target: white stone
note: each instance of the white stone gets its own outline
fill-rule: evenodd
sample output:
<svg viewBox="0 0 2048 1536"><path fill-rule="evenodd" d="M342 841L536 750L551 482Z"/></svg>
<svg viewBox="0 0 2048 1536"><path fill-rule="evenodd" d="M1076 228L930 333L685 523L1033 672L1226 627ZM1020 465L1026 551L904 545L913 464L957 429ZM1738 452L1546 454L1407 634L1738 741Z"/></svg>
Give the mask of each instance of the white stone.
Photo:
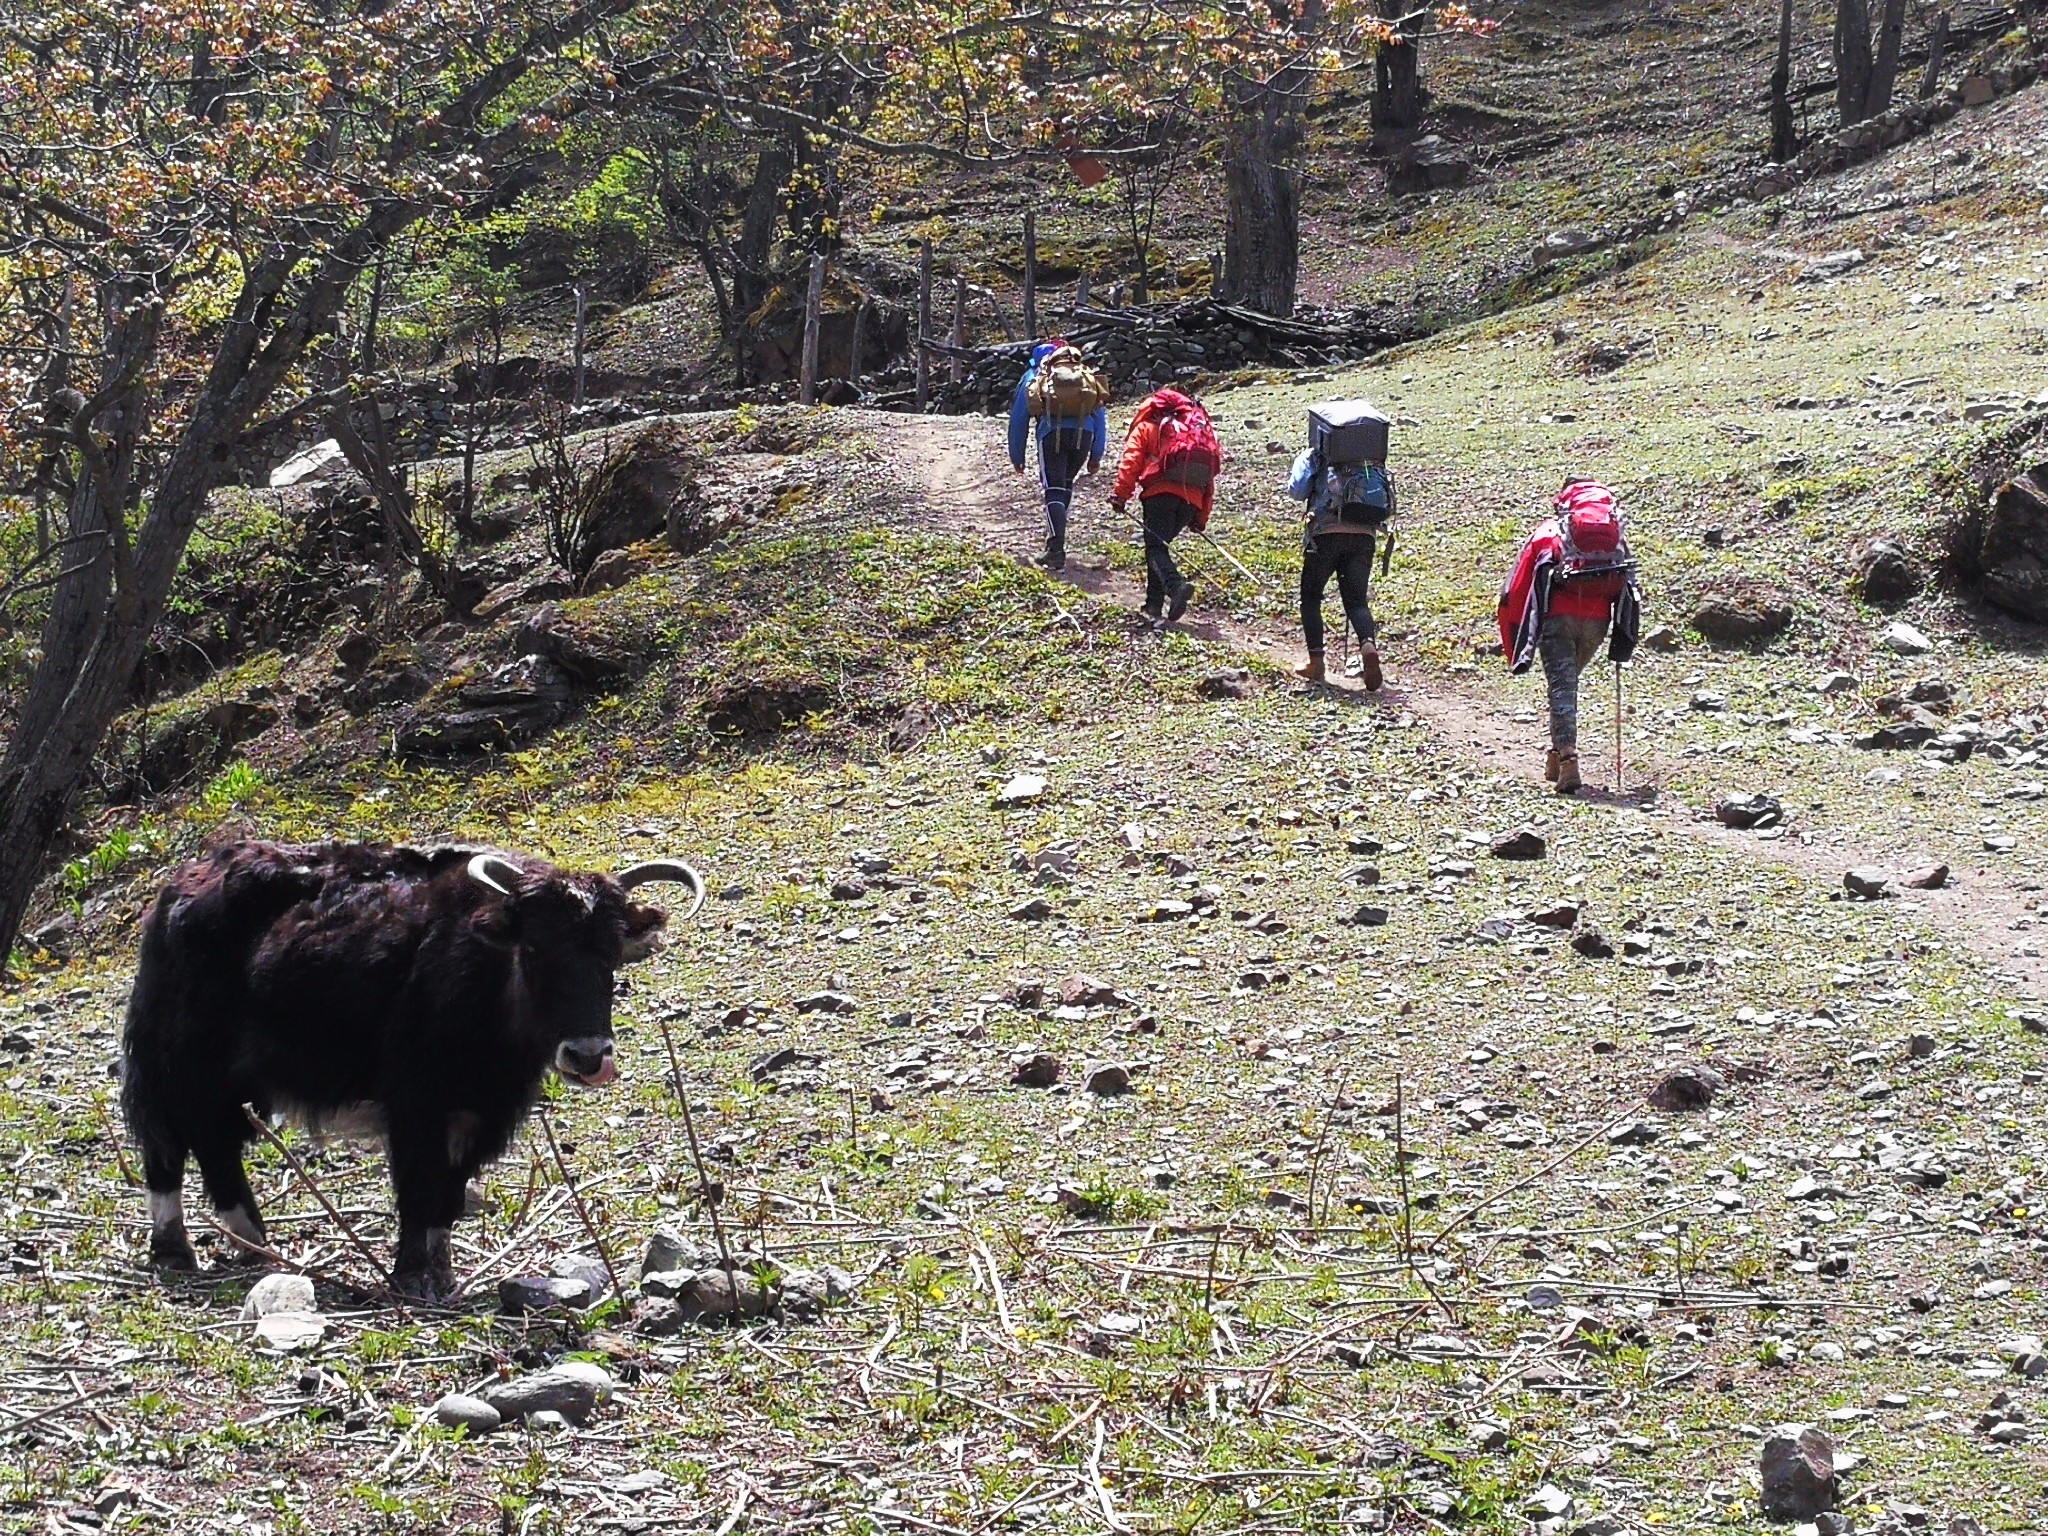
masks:
<svg viewBox="0 0 2048 1536"><path fill-rule="evenodd" d="M1911 624L1899 620L1887 627L1882 637L1887 648L1900 655L1913 656L1927 655L1935 649L1933 640Z"/></svg>

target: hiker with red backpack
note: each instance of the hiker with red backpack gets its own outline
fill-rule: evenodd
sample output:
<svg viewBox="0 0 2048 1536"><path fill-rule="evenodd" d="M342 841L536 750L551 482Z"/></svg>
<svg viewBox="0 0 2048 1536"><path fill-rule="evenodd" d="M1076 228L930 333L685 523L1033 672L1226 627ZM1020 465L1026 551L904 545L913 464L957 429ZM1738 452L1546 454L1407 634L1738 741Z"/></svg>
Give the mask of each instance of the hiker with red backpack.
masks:
<svg viewBox="0 0 2048 1536"><path fill-rule="evenodd" d="M1640 629L1640 604L1634 565L1622 527L1615 492L1595 480L1569 478L1552 501L1552 515L1537 525L1525 541L1499 602L1498 617L1503 651L1516 675L1527 671L1540 653L1547 680L1551 742L1545 773L1559 794L1575 794L1582 784L1577 747L1578 678L1604 639L1617 668L1634 653Z"/></svg>
<svg viewBox="0 0 2048 1536"><path fill-rule="evenodd" d="M1018 473L1025 473L1027 440L1034 420L1047 528L1043 563L1049 570L1063 570L1072 484L1084 465L1090 475L1098 471L1107 440L1106 406L1111 393L1101 374L1088 365L1079 347L1055 337L1037 345L1012 397L1009 426L1009 454Z"/></svg>
<svg viewBox="0 0 2048 1536"><path fill-rule="evenodd" d="M1171 555L1171 542L1184 530L1204 531L1212 511L1215 482L1222 466L1222 455L1209 415L1200 403L1176 389L1162 388L1139 405L1130 424L1109 504L1123 514L1133 493L1141 499L1147 573L1146 615L1156 622L1175 622L1185 614L1196 586L1181 575Z"/></svg>

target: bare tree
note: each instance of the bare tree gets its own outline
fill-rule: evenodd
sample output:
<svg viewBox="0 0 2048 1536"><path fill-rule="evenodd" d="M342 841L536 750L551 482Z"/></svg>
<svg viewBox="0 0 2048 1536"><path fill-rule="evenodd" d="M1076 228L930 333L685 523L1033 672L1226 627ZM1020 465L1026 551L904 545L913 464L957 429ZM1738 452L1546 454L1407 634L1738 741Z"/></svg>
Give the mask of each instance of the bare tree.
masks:
<svg viewBox="0 0 2048 1536"><path fill-rule="evenodd" d="M1837 0L1833 45L1839 125L1847 127L1887 111L1892 104L1903 32L1905 0L1884 0L1874 54L1868 0Z"/></svg>
<svg viewBox="0 0 2048 1536"><path fill-rule="evenodd" d="M1132 152L1115 161L1119 201L1134 273L1134 297L1140 303L1148 301L1154 235L1162 196L1184 170L1203 141L1192 116L1184 107L1172 104L1115 137L1119 147Z"/></svg>
<svg viewBox="0 0 2048 1536"><path fill-rule="evenodd" d="M1798 150L1796 122L1790 96L1791 60L1793 33L1793 0L1780 0L1776 62L1769 81L1770 118L1771 137L1769 155L1773 162L1783 163L1793 159Z"/></svg>

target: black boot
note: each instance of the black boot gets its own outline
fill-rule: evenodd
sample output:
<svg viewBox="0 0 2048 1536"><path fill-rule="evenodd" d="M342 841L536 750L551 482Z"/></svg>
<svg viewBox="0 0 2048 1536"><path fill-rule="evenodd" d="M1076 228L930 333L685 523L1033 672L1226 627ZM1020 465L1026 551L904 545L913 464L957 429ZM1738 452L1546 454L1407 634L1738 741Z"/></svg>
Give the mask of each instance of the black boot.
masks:
<svg viewBox="0 0 2048 1536"><path fill-rule="evenodd" d="M1047 569L1054 571L1063 571L1066 563L1064 539L1056 534L1047 538L1043 559L1043 563Z"/></svg>

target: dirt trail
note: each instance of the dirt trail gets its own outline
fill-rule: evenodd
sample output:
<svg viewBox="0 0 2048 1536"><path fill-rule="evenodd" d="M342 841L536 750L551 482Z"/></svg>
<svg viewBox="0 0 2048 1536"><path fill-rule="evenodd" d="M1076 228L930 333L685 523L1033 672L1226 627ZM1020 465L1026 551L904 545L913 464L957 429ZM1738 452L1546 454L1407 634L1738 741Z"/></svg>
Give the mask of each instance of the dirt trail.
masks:
<svg viewBox="0 0 2048 1536"><path fill-rule="evenodd" d="M1001 423L984 417L873 416L878 443L923 497L923 525L1028 562L1043 548L1044 528L1034 475L1018 475L1008 461ZM1542 740L1539 727L1513 721L1491 704L1436 678L1401 667L1395 657L1387 686L1374 695L1350 681L1325 687L1353 704L1392 715L1408 712L1427 723L1442 741L1490 770L1541 783ZM1810 833L1766 841L1696 817L1692 808L1655 791L1672 766L1642 753L1639 742L1631 751L1630 766L1648 774L1649 788L1624 794L1589 783L1581 802L1639 808L1670 829L1835 885L1847 868L1891 863L1887 856L1843 843L1809 841ZM2020 892L1991 869L1957 870L1955 883L1941 891L1913 893L1913 903L1990 968L2016 978L2028 998L2048 997L2048 957L2022 955L2013 922L2029 914ZM1194 637L1291 666L1303 656L1297 631L1239 623L1196 612L1177 627ZM1071 558L1061 580L1135 612L1143 602L1142 582L1093 562ZM1077 485L1076 502L1084 518L1100 506L1110 471L1106 464L1101 478ZM1593 754L1588 754L1588 773L1598 775Z"/></svg>

